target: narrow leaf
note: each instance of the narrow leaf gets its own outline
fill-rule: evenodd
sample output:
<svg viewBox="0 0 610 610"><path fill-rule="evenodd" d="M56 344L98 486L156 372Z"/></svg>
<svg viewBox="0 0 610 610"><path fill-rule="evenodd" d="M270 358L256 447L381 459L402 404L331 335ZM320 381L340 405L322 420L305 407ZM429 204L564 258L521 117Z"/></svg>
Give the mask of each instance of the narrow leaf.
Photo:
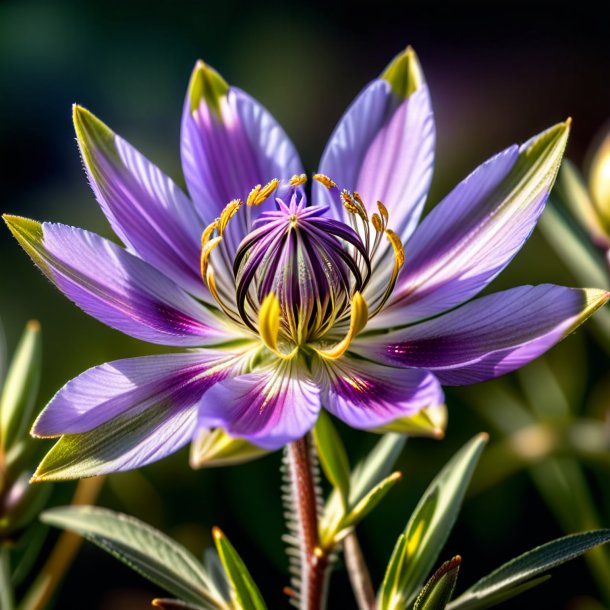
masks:
<svg viewBox="0 0 610 610"><path fill-rule="evenodd" d="M413 610L444 610L449 602L453 593L457 579L461 562L461 557L457 556L443 564L434 574L422 590L415 603Z"/></svg>
<svg viewBox="0 0 610 610"><path fill-rule="evenodd" d="M320 463L325 474L331 484L338 490L345 509L347 506L350 489L350 467L345 449L340 437L332 423L330 417L323 411L322 411L313 430L313 434Z"/></svg>
<svg viewBox="0 0 610 610"><path fill-rule="evenodd" d="M232 586L239 610L266 610L266 606L258 589L246 567L234 548L219 528L214 528L213 534L219 556L228 578Z"/></svg>
<svg viewBox="0 0 610 610"><path fill-rule="evenodd" d="M510 561L479 581L448 606L450 610L476 610L490 607L496 603L495 599L502 594L502 599L506 599L522 591L521 586L535 578L539 577L549 570L581 555L592 548L610 541L610 529L604 529L570 535L550 542L536 548Z"/></svg>
<svg viewBox="0 0 610 610"><path fill-rule="evenodd" d="M345 519L344 524L348 528L356 525L374 509L387 493L402 477L401 472L395 472L387 477L374 487L348 514Z"/></svg>
<svg viewBox="0 0 610 610"><path fill-rule="evenodd" d="M486 434L479 434L468 443L450 460L433 481L418 504L405 529L406 542L398 541L385 575L391 572L396 575L394 579L384 578L384 583L380 592L380 610L394 610L410 603L417 592L423 585L426 577L434 564L453 526L462 503L463 498L482 450L488 438ZM399 544L403 550L401 555L396 555Z"/></svg>
<svg viewBox="0 0 610 610"><path fill-rule="evenodd" d="M41 349L40 324L36 321L30 321L26 326L7 374L0 400L0 452L7 453L14 443L25 434L32 418L32 413L39 388L41 365Z"/></svg>
<svg viewBox="0 0 610 610"><path fill-rule="evenodd" d="M202 565L183 547L159 531L140 521L127 515L96 507L67 506L50 509L41 514L41 520L45 523L80 534L84 538L97 545L157 585L184 600L207 609L223 608L225 604L210 592L208 575Z"/></svg>

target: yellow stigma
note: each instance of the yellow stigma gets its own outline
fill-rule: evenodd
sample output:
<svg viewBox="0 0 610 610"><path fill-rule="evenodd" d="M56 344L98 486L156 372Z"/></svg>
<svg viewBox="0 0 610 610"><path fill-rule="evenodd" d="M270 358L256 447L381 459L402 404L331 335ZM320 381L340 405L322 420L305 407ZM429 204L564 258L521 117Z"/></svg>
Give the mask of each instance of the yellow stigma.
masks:
<svg viewBox="0 0 610 610"><path fill-rule="evenodd" d="M296 174L292 176L293 177L289 180L289 184L294 187L297 187L302 185L306 183L307 182L307 178L306 174Z"/></svg>
<svg viewBox="0 0 610 610"><path fill-rule="evenodd" d="M368 320L368 307L366 301L359 292L356 292L352 299L351 305L350 326L348 332L342 341L333 347L327 350L315 349L319 356L328 360L335 360L339 358L346 352L355 336L364 329Z"/></svg>
<svg viewBox="0 0 610 610"><path fill-rule="evenodd" d="M264 299L260 307L258 316L259 334L264 345L277 356L282 359L287 360L292 359L298 351L298 347L295 347L290 353L286 354L282 353L279 348L278 341L280 326L280 305L278 297L273 293L269 293Z"/></svg>
<svg viewBox="0 0 610 610"><path fill-rule="evenodd" d="M333 180L327 176L323 174L314 174L313 179L320 183L328 189L337 188L337 185Z"/></svg>

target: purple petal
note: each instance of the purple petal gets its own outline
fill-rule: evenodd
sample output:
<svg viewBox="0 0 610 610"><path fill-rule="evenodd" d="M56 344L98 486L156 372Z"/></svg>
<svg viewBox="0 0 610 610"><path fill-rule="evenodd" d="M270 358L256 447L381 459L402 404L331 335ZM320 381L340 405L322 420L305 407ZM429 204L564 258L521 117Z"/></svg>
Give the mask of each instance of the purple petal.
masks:
<svg viewBox="0 0 610 610"><path fill-rule="evenodd" d="M399 418L412 415L424 408L443 404L443 395L440 385L434 375L424 370L386 366L367 361L345 356L337 361L318 361L316 368L316 380L321 388L321 403L327 410L350 426L356 428L373 428L384 425Z"/></svg>
<svg viewBox="0 0 610 610"><path fill-rule="evenodd" d="M209 350L198 350L193 352L133 358L115 361L91 368L70 381L61 388L38 417L32 429L32 434L41 437L50 437L87 432L124 414L136 415L155 406L162 405L168 419L180 410L191 409L196 405L205 391L215 383L225 379L228 374L239 366L243 355Z"/></svg>
<svg viewBox="0 0 610 610"><path fill-rule="evenodd" d="M461 183L425 218L405 247L405 266L389 305L374 322L373 327L401 325L448 310L470 299L486 286L510 261L523 245L531 233L542 211L555 178L567 139L569 129L567 124L559 124L519 147L513 146L487 161Z"/></svg>
<svg viewBox="0 0 610 610"><path fill-rule="evenodd" d="M203 427L220 427L232 436L242 437L263 448L273 450L302 437L311 429L317 419L320 407L319 390L294 361L279 363L263 372L252 373L226 380L212 387L204 396L201 402L199 424Z"/></svg>
<svg viewBox="0 0 610 610"><path fill-rule="evenodd" d="M200 239L204 224L192 204L174 182L124 140L115 134L92 114L76 105L74 111L74 121L79 145L89 180L98 201L113 229L130 251L136 254L173 279L183 288L196 296L208 300L212 299L199 276Z"/></svg>
<svg viewBox="0 0 610 610"><path fill-rule="evenodd" d="M246 199L250 190L258 184L264 184L274 178L287 180L303 171L297 152L287 135L267 110L255 100L237 88L228 87L217 73L200 61L195 67L185 102L182 123L181 150L183 169L189 193L206 223L213 222L228 202L236 198ZM238 242L250 228L245 212L232 220L232 226L241 222Z"/></svg>
<svg viewBox="0 0 610 610"><path fill-rule="evenodd" d="M517 369L541 355L570 333L608 300L610 293L594 289L574 289L551 285L519 287L480 298L441 316L388 334L359 338L352 343L351 348L365 357L391 364L431 370L444 385L465 385L490 379Z"/></svg>
<svg viewBox="0 0 610 610"><path fill-rule="evenodd" d="M197 405L207 388L241 367L241 356L223 354L216 352L198 352L189 354L176 354L121 360L90 369L64 386L47 407L35 424L33 433L37 435L63 435L39 467L35 476L39 480L53 480L77 478L133 469L161 459L178 450L191 439L197 423Z"/></svg>
<svg viewBox="0 0 610 610"><path fill-rule="evenodd" d="M142 340L166 345L195 346L225 341L236 335L206 308L152 266L113 243L93 233L65 225L50 223L40 224L31 220L15 217L4 217L12 232L40 268L63 293L87 313L115 329Z"/></svg>
<svg viewBox="0 0 610 610"><path fill-rule="evenodd" d="M427 86L423 84L406 99L399 99L387 80L377 79L365 88L343 116L332 135L321 159L319 172L332 178L340 188L359 192L369 210L376 211L376 200L382 201L389 211L391 228L405 241L413 231L420 217L431 180L434 160L435 133L433 115ZM319 183L314 184L314 202L332 205L337 218L347 222L347 215L341 202L337 200Z"/></svg>

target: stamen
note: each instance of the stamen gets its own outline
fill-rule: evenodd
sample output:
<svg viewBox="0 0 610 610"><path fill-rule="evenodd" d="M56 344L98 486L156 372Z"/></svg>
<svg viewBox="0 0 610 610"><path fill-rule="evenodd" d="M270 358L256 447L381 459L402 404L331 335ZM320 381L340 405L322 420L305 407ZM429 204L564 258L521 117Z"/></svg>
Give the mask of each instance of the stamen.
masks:
<svg viewBox="0 0 610 610"><path fill-rule="evenodd" d="M317 181L330 190L331 189L337 188L337 184L333 180L327 176L323 174L314 174L313 179Z"/></svg>
<svg viewBox="0 0 610 610"><path fill-rule="evenodd" d="M221 237L230 219L235 215L242 205L244 203L239 199L234 199L223 209L217 223L218 225L218 232Z"/></svg>
<svg viewBox="0 0 610 610"><path fill-rule="evenodd" d="M394 254L394 264L391 276L385 291L379 303L371 315L371 317L375 316L385 304L390 296L395 286L400 270L405 262L404 247L398 235L392 229L386 229L385 234L392 247Z"/></svg>
<svg viewBox="0 0 610 610"><path fill-rule="evenodd" d="M250 192L246 202L248 206L257 206L264 202L277 188L281 182L277 179L271 179L263 188L260 184L255 186Z"/></svg>
<svg viewBox="0 0 610 610"><path fill-rule="evenodd" d="M386 226L389 220L389 214L387 209L381 201L377 201L377 205L378 209L386 224Z"/></svg>
<svg viewBox="0 0 610 610"><path fill-rule="evenodd" d="M279 350L278 341L280 326L280 301L274 293L269 293L264 299L260 307L259 314L259 334L265 346L277 356L285 360L293 359L298 350L297 346L288 354L284 354Z"/></svg>
<svg viewBox="0 0 610 610"><path fill-rule="evenodd" d="M355 292L351 304L350 326L347 334L342 341L329 350L325 350L315 349L319 356L328 360L335 360L339 358L346 352L354 337L365 327L368 320L368 307L366 302L359 292Z"/></svg>
<svg viewBox="0 0 610 610"><path fill-rule="evenodd" d="M383 227L381 218L377 213L373 213L371 217L371 221L376 232L378 233L382 233L383 231Z"/></svg>
<svg viewBox="0 0 610 610"><path fill-rule="evenodd" d="M289 184L294 187L296 187L301 186L307 182L307 178L306 174L296 174L292 176L293 177L289 180Z"/></svg>

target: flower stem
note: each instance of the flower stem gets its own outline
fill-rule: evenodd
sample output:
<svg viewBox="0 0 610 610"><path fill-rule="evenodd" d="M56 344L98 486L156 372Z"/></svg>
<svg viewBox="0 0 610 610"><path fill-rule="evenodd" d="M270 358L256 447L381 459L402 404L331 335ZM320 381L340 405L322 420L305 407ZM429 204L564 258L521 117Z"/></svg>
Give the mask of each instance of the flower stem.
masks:
<svg viewBox="0 0 610 610"><path fill-rule="evenodd" d="M0 610L13 610L15 606L13 590L11 579L10 549L5 546L0 549Z"/></svg>
<svg viewBox="0 0 610 610"><path fill-rule="evenodd" d="M360 545L355 532L353 532L344 539L344 555L347 569L351 584L357 603L359 610L374 610L376 607L376 598L370 575L364 559Z"/></svg>
<svg viewBox="0 0 610 610"><path fill-rule="evenodd" d="M317 494L313 474L313 468L310 443L307 437L292 443L288 446L288 460L291 476L298 528L301 557L301 579L300 606L301 610L322 610L325 602L329 559L327 554L319 545Z"/></svg>

